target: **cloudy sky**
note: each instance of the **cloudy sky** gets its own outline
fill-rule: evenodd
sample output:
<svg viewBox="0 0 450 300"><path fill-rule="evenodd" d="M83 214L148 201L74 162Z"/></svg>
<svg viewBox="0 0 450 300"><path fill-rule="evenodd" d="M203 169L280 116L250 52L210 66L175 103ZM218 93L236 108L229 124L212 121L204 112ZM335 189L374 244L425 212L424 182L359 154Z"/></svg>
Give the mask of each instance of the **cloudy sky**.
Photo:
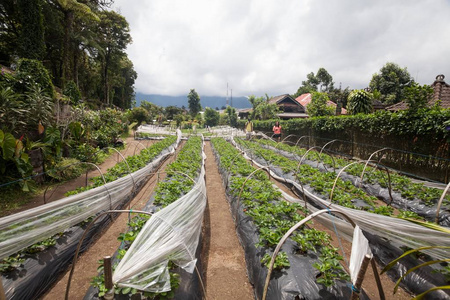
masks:
<svg viewBox="0 0 450 300"><path fill-rule="evenodd" d="M421 84L431 84L439 73L446 75L446 81L450 83L450 0L327 0L149 0L145 1L129 0L116 0L113 9L125 16L129 23L133 40L127 51L137 73L136 91L147 94L186 95L192 87L202 96L226 96L227 81L233 92L233 96L262 95L266 93L271 96L295 92L308 73L315 72L322 66L332 75L336 87L365 88L372 77L387 62L394 62L403 67Z"/></svg>

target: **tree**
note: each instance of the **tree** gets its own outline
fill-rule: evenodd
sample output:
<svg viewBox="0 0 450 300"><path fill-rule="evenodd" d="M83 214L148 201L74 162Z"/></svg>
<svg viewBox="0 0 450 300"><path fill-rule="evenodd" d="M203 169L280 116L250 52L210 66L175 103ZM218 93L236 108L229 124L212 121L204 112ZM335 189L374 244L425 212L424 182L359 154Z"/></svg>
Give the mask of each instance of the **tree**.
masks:
<svg viewBox="0 0 450 300"><path fill-rule="evenodd" d="M231 107L232 106L227 106L226 111L226 113L228 117L229 124L230 126L235 127L237 124L237 116L235 108Z"/></svg>
<svg viewBox="0 0 450 300"><path fill-rule="evenodd" d="M132 62L125 55L120 61L119 65L119 69L114 71L115 75L114 78L116 78L112 86L113 92L113 104L121 108L126 109L130 108L132 104L135 99L134 84L137 77L137 74L133 67Z"/></svg>
<svg viewBox="0 0 450 300"><path fill-rule="evenodd" d="M330 116L335 114L334 108L333 108L327 105L327 103L329 100L328 95L325 93L317 92L313 92L311 102L307 105L306 109L308 114L310 117L323 116Z"/></svg>
<svg viewBox="0 0 450 300"><path fill-rule="evenodd" d="M211 108L207 107L205 110L204 117L205 121L205 125L210 126L210 127L218 125L220 117L220 116L219 112Z"/></svg>
<svg viewBox="0 0 450 300"><path fill-rule="evenodd" d="M167 106L164 110L165 117L169 120L173 120L175 115L178 115L183 113L183 110L181 108L174 106Z"/></svg>
<svg viewBox="0 0 450 300"><path fill-rule="evenodd" d="M373 108L372 103L372 96L369 92L362 90L353 90L350 94L348 98L347 105L348 112L351 114L365 113L366 114L372 112Z"/></svg>
<svg viewBox="0 0 450 300"><path fill-rule="evenodd" d="M36 0L32 1L24 0L18 0L17 4L21 26L20 31L20 45L19 49L20 53L20 57L39 60L43 58L45 51L44 30L42 8L42 0Z"/></svg>
<svg viewBox="0 0 450 300"><path fill-rule="evenodd" d="M198 94L195 90L196 89L191 89L187 97L188 99L188 105L190 113L193 119L199 112L200 112L202 108L200 102L200 98Z"/></svg>
<svg viewBox="0 0 450 300"><path fill-rule="evenodd" d="M183 115L182 114L179 114L175 115L173 119L177 122L176 123L177 128L180 127L184 119Z"/></svg>
<svg viewBox="0 0 450 300"><path fill-rule="evenodd" d="M279 110L278 105L269 103L270 98L266 93L265 97L256 97L252 95L248 97L249 102L252 104L252 108L251 119L257 119L264 120L271 119L275 118Z"/></svg>
<svg viewBox="0 0 450 300"><path fill-rule="evenodd" d="M143 122L147 122L149 119L149 114L147 110L141 107L136 107L131 110L130 122L136 122L138 123L137 126L141 125Z"/></svg>
<svg viewBox="0 0 450 300"><path fill-rule="evenodd" d="M419 109L426 108L427 104L433 93L433 88L427 85L420 86L418 83L414 83L410 86L405 88L404 93L404 98L406 103L408 103L408 112L412 113L416 113Z"/></svg>
<svg viewBox="0 0 450 300"><path fill-rule="evenodd" d="M334 89L334 85L333 78L328 72L325 68L319 68L316 75L312 72L307 75L307 80L302 82L302 84L294 95L295 98L305 93L310 93L318 90L319 86L321 91L326 92L330 92Z"/></svg>
<svg viewBox="0 0 450 300"><path fill-rule="evenodd" d="M102 73L103 93L104 103L108 105L111 104L110 97L111 84L110 79L110 70L113 66L113 64L118 62L127 55L124 52L128 44L132 42L131 36L129 32L129 25L125 18L116 12L110 11L104 11L99 14L101 20L98 28L99 34L99 45L103 48L99 52L99 56L102 63Z"/></svg>
<svg viewBox="0 0 450 300"><path fill-rule="evenodd" d="M402 68L394 63L388 62L381 68L379 73L373 74L372 78L369 85L372 90L376 90L380 92L381 96L380 100L385 104L391 105L399 102L403 100L403 94L406 87L411 86L414 82L413 78L410 75L406 68Z"/></svg>
<svg viewBox="0 0 450 300"><path fill-rule="evenodd" d="M162 107L158 106L155 104L145 100L143 100L142 102L141 100L140 106L145 109L148 113L151 120L156 119L157 116L163 113L164 109Z"/></svg>

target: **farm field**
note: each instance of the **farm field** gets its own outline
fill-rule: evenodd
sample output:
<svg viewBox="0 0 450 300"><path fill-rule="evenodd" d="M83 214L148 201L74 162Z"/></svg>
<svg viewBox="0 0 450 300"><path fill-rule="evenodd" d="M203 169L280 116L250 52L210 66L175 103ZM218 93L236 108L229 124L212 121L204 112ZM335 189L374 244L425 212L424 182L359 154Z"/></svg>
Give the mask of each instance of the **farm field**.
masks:
<svg viewBox="0 0 450 300"><path fill-rule="evenodd" d="M267 299L275 299L281 295L286 299L294 299L298 294L310 299L325 297L347 299L350 295L348 268L351 244L344 239L345 234L336 234L336 226L327 229L327 222L314 221L296 231L278 254L268 288L263 289L271 256L282 235L291 227L311 213L310 208L312 204L302 205L303 197L298 196L299 191L290 184L285 185L275 180L277 171L282 178L296 179L286 173L289 155L284 156L260 142L212 137L211 141L202 141L200 136L190 135L181 140L175 150L160 163L139 185L139 190L133 190L123 205L123 210L152 212L156 216L160 213L167 221L157 223L155 217L146 217L140 213L138 217L122 213L111 223L99 229L102 233L92 237L92 243L80 257L71 280L70 299L96 299L105 292L103 277L97 275L97 261L108 255L114 256L115 264L120 271L127 270L126 264L133 262L133 255L126 255L127 249L136 255L142 255L142 246L149 254L157 250L139 238L153 239L156 244L163 242L160 247L172 249L159 255L169 257L167 280L173 290L146 291L143 296L165 299L202 299L206 293L206 299L261 299L267 291ZM394 215L402 214L400 210L383 203L375 197L347 184L337 189L336 198L345 199L343 190L353 192L352 199L359 198L361 202L351 202L344 208L359 209L353 203L365 203L360 210L381 215L387 219L386 211ZM59 280L35 298L50 299L63 299L70 271L60 270ZM401 289L393 296L394 283L384 274L381 279L387 299L410 299L411 295ZM377 286L370 269L362 287L366 298L379 299ZM122 295L138 293L138 288L126 288L148 283L148 273L145 281L129 276L124 286L116 291ZM173 233L173 229L162 230L162 236L155 238L151 232L155 232L169 220L173 220L184 234L180 236ZM424 276L419 272L425 288L440 282L440 274ZM160 264L147 256L138 259L147 271L152 264ZM182 236L187 240L180 245L186 249L171 248L171 244ZM386 263L379 255L385 255L372 250L379 264L378 273ZM268 177L267 170L260 169L258 159L262 159L267 167L275 167ZM190 265L194 262L197 270L187 271L174 265ZM377 246L376 233L371 232L369 241ZM305 165L312 179L318 177L311 168ZM312 191L317 197L322 196L326 187L321 186L324 190ZM43 253L51 253L53 245L49 245ZM444 300L449 295L433 292ZM129 175L132 185L137 185L133 176ZM135 229L136 224L143 228L142 233ZM318 186L313 183L308 183L308 188ZM202 274L202 281L198 281L198 273ZM414 285L404 287L414 291ZM332 268L324 267L332 261ZM89 287L89 282L96 282L93 287ZM290 164L298 168L297 162ZM439 278L435 282L430 277ZM153 146L155 141L146 145Z"/></svg>

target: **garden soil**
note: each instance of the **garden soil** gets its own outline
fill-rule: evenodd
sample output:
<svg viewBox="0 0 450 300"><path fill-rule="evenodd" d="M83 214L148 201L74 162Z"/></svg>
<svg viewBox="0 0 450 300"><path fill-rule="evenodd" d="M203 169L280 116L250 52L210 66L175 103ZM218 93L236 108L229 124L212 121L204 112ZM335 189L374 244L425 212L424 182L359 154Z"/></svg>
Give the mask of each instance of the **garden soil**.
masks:
<svg viewBox="0 0 450 300"><path fill-rule="evenodd" d="M226 198L221 176L218 171L218 168L212 152L210 142L206 142L205 151L207 156L206 163L206 186L208 201L204 218L202 262L207 298L208 300L221 299L253 299L253 289L247 278L243 249L239 242L234 224Z"/></svg>

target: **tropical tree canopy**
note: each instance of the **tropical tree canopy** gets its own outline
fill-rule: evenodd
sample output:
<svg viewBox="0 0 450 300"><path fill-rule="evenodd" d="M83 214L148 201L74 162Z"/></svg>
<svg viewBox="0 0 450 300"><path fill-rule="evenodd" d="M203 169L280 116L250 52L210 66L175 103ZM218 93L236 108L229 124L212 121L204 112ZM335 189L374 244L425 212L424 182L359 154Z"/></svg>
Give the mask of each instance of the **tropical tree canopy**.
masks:
<svg viewBox="0 0 450 300"><path fill-rule="evenodd" d="M327 106L327 102L329 101L328 95L325 93L317 92L313 92L311 102L307 105L306 109L308 114L310 117L323 116L330 116L335 114L335 111L333 107Z"/></svg>
<svg viewBox="0 0 450 300"><path fill-rule="evenodd" d="M191 116L194 117L200 112L202 108L200 102L200 98L198 94L195 90L196 89L191 89L187 97L188 99L188 105Z"/></svg>
<svg viewBox="0 0 450 300"><path fill-rule="evenodd" d="M380 70L379 73L373 74L372 78L369 85L371 89L379 91L380 95L380 100L385 104L389 105L397 103L403 100L404 92L405 88L411 86L414 82L414 80L408 72L406 67L402 68L396 64L391 62L387 62Z"/></svg>

